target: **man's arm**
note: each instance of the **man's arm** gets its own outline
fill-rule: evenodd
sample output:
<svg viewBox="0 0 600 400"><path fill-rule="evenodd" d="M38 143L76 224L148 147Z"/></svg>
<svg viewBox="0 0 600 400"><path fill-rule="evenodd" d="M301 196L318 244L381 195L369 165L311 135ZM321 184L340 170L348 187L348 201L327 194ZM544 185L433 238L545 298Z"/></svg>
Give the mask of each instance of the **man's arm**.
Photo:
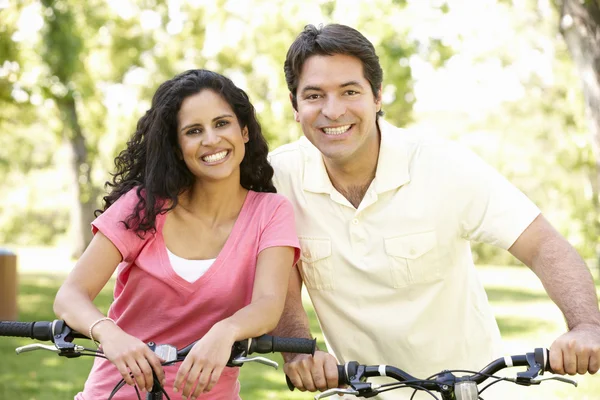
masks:
<svg viewBox="0 0 600 400"><path fill-rule="evenodd" d="M508 250L518 259L531 268L541 281L550 297L557 305L564 315L569 331L558 338L550 347L550 361L552 369L558 374L596 373L600 367L600 314L596 292L591 274L585 263L576 251L550 224L543 216L539 215Z"/></svg>
<svg viewBox="0 0 600 400"><path fill-rule="evenodd" d="M285 361L284 371L296 388L302 391L309 391L324 390L338 386L337 361L330 353L317 350L314 356L291 353L281 353ZM298 267L294 267L291 274L283 313L278 325L271 334L286 337L292 337L311 338L309 319L303 307L301 294L302 282Z"/></svg>

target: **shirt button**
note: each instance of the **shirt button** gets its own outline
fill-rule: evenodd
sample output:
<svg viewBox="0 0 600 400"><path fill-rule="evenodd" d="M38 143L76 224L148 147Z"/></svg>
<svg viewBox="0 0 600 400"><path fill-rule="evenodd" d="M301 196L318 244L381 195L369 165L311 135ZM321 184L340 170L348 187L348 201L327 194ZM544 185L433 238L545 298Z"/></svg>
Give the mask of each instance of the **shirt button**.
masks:
<svg viewBox="0 0 600 400"><path fill-rule="evenodd" d="M311 251L305 250L303 253L303 254L306 258L310 258L311 253L309 252Z"/></svg>
<svg viewBox="0 0 600 400"><path fill-rule="evenodd" d="M352 222L355 226L356 225L359 223L359 220L357 219L353 219Z"/></svg>
<svg viewBox="0 0 600 400"><path fill-rule="evenodd" d="M415 248L411 248L409 251L409 252L411 256L415 256L417 252Z"/></svg>

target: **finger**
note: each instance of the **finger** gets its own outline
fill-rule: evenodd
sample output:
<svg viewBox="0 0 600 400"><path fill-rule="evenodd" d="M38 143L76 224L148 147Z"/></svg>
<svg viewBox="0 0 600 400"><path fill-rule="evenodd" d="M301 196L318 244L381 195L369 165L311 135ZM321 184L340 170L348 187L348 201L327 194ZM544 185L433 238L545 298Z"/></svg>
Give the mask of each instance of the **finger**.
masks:
<svg viewBox="0 0 600 400"><path fill-rule="evenodd" d="M590 374L594 374L598 372L600 369L600 349L597 350L592 352L590 356L589 362L588 371Z"/></svg>
<svg viewBox="0 0 600 400"><path fill-rule="evenodd" d="M298 371L304 387L309 391L313 392L317 390L316 385L315 385L311 371L312 367L312 359L307 357L306 357L298 362L299 366Z"/></svg>
<svg viewBox="0 0 600 400"><path fill-rule="evenodd" d="M207 392L211 390L217 383L224 368L225 367L217 367L213 370L206 388L205 388L204 392Z"/></svg>
<svg viewBox="0 0 600 400"><path fill-rule="evenodd" d="M186 376L187 376L189 371L191 362L186 358L179 368L174 382L173 387L174 392L182 391Z"/></svg>
<svg viewBox="0 0 600 400"><path fill-rule="evenodd" d="M324 366L323 364L319 363L314 363L311 371L312 379L317 390L322 391L327 390L328 388Z"/></svg>
<svg viewBox="0 0 600 400"><path fill-rule="evenodd" d="M163 386L166 382L163 366L162 368L160 357L156 356L152 351L146 358L150 365L152 369L155 373L158 380Z"/></svg>
<svg viewBox="0 0 600 400"><path fill-rule="evenodd" d="M554 373L557 374L563 375L565 374L563 357L563 353L561 348L557 345L553 344L550 350L549 361L550 359L550 365Z"/></svg>
<svg viewBox="0 0 600 400"><path fill-rule="evenodd" d="M588 372L589 363L590 359L590 355L588 351L584 349L585 350L583 350L577 354L577 373L580 374L584 374Z"/></svg>
<svg viewBox="0 0 600 400"><path fill-rule="evenodd" d="M182 395L187 397L193 392L192 390L198 379L198 378L202 371L202 364L198 363L194 363L191 369L184 382L184 386L183 390Z"/></svg>
<svg viewBox="0 0 600 400"><path fill-rule="evenodd" d="M132 374L137 385L141 390L145 390L146 386L145 378L143 373L135 360L131 359L127 364L128 367Z"/></svg>
<svg viewBox="0 0 600 400"><path fill-rule="evenodd" d="M123 378L126 384L130 385L131 386L135 386L135 382L132 376L129 371L129 370L123 362L122 362L117 363L119 364L115 363L114 364Z"/></svg>
<svg viewBox="0 0 600 400"><path fill-rule="evenodd" d="M140 369L141 373L143 374L146 385L145 387L147 391L151 391L154 383L154 379L151 366L145 358L141 358L137 360L137 364Z"/></svg>
<svg viewBox="0 0 600 400"><path fill-rule="evenodd" d="M577 371L577 355L575 354L573 341L571 339L567 345L567 346L563 348L563 359L564 369L567 374L571 375L575 375Z"/></svg>
<svg viewBox="0 0 600 400"><path fill-rule="evenodd" d="M285 364L284 367L284 371L294 386L294 387L303 392L307 390L305 388L299 373L298 373L297 369L289 364Z"/></svg>
<svg viewBox="0 0 600 400"><path fill-rule="evenodd" d="M340 387L340 384L338 375L337 362L326 362L324 366L324 371L328 389Z"/></svg>
<svg viewBox="0 0 600 400"><path fill-rule="evenodd" d="M212 371L212 367L210 367L204 366L201 372L197 382L197 387L194 389L199 393L203 393L205 390L209 382Z"/></svg>

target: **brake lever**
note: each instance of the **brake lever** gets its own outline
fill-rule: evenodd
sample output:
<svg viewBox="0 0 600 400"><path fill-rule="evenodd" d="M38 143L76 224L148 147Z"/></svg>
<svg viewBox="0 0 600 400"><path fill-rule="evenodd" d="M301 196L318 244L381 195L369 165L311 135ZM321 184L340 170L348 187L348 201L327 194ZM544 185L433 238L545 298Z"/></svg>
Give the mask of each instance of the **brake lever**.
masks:
<svg viewBox="0 0 600 400"><path fill-rule="evenodd" d="M314 398L316 400L322 399L331 396L335 395L340 394L359 395L359 391L349 388L332 388L334 389L329 389L324 391L321 393L315 395Z"/></svg>
<svg viewBox="0 0 600 400"><path fill-rule="evenodd" d="M560 376L553 376L549 377L540 379L534 379L530 380L535 384L539 384L543 381L550 380L555 380L566 383L574 385L576 387L578 386L578 382L574 380L570 379Z"/></svg>
<svg viewBox="0 0 600 400"><path fill-rule="evenodd" d="M54 346L35 343L37 344L31 344L19 347L15 349L16 353L18 354L39 350L45 350L57 353L57 354L61 352L59 349Z"/></svg>
<svg viewBox="0 0 600 400"><path fill-rule="evenodd" d="M278 363L274 361L267 358L258 356L259 357L249 357L242 356L234 358L231 362L231 364L236 365L242 365L247 362L255 362L263 364L269 366L273 367L274 369L278 369Z"/></svg>

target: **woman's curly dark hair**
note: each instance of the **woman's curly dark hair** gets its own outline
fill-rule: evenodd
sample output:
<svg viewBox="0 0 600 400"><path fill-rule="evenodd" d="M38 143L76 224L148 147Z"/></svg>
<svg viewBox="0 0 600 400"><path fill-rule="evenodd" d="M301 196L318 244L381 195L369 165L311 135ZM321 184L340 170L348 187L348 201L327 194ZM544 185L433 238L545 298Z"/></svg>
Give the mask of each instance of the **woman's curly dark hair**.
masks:
<svg viewBox="0 0 600 400"><path fill-rule="evenodd" d="M161 84L154 95L151 107L138 122L136 130L127 143L126 147L115 159L116 172L112 176L112 182L108 181L105 186L113 188L109 194L103 198L104 208L95 212L97 217L128 191L136 188L139 201L132 214L123 222L128 229L134 229L139 236L143 236L148 231L155 231L155 222L157 214L166 213L178 204L178 195L192 186L195 178L182 159L177 138L178 113L185 98L205 90L211 90L221 95L234 111L240 126L248 128L249 139L245 146L245 154L240 166L240 184L246 189L261 192L277 192L272 182L273 170L267 159L268 145L263 135L253 107L247 94L229 79L215 72L199 69L184 72Z"/></svg>

